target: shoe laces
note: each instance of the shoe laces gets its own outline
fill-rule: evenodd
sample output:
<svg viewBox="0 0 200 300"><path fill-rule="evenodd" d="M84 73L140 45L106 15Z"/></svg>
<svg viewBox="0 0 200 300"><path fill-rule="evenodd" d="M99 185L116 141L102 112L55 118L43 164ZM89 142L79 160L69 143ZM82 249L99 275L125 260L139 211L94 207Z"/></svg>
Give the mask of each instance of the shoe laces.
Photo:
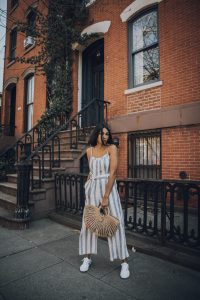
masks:
<svg viewBox="0 0 200 300"><path fill-rule="evenodd" d="M127 263L123 263L122 265L122 269L123 271L127 271L129 269L129 265Z"/></svg>
<svg viewBox="0 0 200 300"><path fill-rule="evenodd" d="M87 264L87 266L90 262L90 259L86 257L82 259L84 265Z"/></svg>

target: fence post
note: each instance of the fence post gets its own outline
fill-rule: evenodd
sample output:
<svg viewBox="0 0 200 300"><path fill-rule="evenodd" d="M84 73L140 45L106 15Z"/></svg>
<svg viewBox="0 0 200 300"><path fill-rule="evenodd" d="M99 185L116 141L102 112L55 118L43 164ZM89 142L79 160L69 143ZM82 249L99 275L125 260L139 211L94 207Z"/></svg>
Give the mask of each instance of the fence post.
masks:
<svg viewBox="0 0 200 300"><path fill-rule="evenodd" d="M23 221L27 221L27 223L30 219L30 213L28 203L29 205L29 199L30 181L31 161L26 160L26 156L24 152L21 157L21 158L20 162L16 164L17 174L17 206L14 214L16 219L23 219Z"/></svg>
<svg viewBox="0 0 200 300"><path fill-rule="evenodd" d="M165 238L166 240L165 234L166 236L166 186L165 182L162 182L161 187L161 198L162 196L161 203L161 244L164 245L166 241Z"/></svg>

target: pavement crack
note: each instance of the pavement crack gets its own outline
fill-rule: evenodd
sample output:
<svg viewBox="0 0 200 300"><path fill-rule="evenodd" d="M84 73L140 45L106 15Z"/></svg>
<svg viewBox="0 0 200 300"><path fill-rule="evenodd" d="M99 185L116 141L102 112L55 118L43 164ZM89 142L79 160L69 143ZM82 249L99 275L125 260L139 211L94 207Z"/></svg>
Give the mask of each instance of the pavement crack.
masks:
<svg viewBox="0 0 200 300"><path fill-rule="evenodd" d="M38 270L34 272L31 272L19 278L12 280L1 285L0 284L0 288L4 287L15 282L20 281L23 279L24 279L40 272L50 268L52 267L60 264L63 263L63 260L62 260L58 262L50 265L41 269Z"/></svg>
<svg viewBox="0 0 200 300"><path fill-rule="evenodd" d="M0 256L0 259L4 259L4 258L8 257L21 253L28 251L31 249L37 248L38 247L34 245L33 247L28 248L18 251L13 252L7 255Z"/></svg>

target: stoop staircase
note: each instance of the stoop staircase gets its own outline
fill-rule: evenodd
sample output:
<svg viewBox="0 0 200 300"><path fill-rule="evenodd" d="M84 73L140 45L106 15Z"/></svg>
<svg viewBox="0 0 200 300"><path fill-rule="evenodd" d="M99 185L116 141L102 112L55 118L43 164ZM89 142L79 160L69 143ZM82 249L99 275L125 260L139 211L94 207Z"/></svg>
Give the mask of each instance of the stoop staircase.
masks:
<svg viewBox="0 0 200 300"><path fill-rule="evenodd" d="M102 104L104 109L106 108L106 119L107 117L107 102L95 99L73 117L67 120L65 116L54 117L53 124L50 128L46 126L41 122L32 129L0 156L0 224L9 228L17 228L21 229L29 227L30 218L35 219L45 217L51 212L55 210L55 202L54 177L55 173L67 171L67 172L80 173L80 159L85 153L88 138L93 126L83 125L88 115L94 114L98 114L97 122L103 122L105 117L98 112L102 110ZM29 197L28 206L29 213L27 215L21 212L19 203L20 199L25 194L20 190L28 188ZM25 156L24 163L30 165L30 186L25 174L17 172L17 164L20 164Z"/></svg>

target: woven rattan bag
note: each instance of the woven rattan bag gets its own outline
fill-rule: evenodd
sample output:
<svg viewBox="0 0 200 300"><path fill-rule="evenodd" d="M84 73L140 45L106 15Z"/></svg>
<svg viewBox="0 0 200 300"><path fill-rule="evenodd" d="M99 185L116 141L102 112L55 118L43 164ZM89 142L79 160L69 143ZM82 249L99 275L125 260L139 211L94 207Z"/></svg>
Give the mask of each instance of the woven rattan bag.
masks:
<svg viewBox="0 0 200 300"><path fill-rule="evenodd" d="M85 205L84 212L84 220L86 227L87 228L92 232L101 237L110 237L114 235L117 229L119 224L119 220L116 218L110 215L110 213L109 209L102 209L101 207L97 207L92 205Z"/></svg>

